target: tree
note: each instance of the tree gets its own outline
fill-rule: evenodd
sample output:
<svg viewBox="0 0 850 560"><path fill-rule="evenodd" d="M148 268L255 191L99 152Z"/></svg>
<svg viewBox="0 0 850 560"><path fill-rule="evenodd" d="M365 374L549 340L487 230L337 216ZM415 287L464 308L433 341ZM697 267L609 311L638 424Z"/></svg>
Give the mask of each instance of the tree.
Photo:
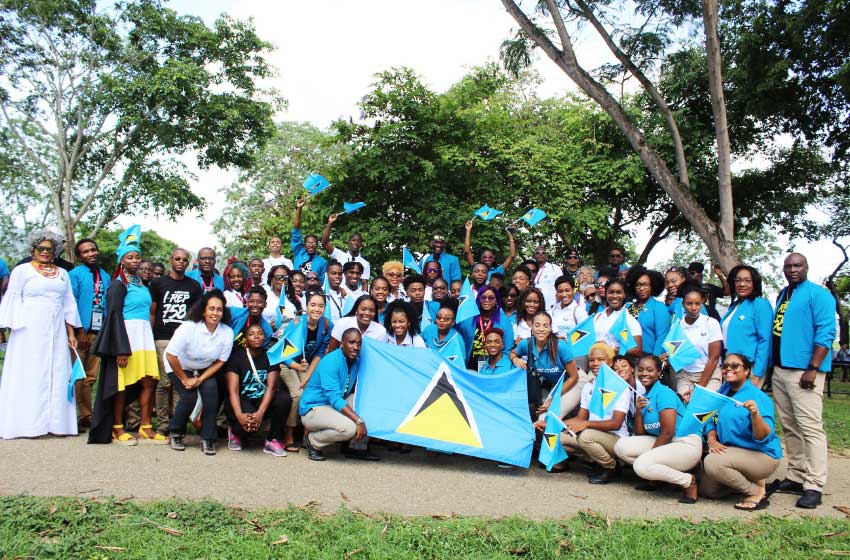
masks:
<svg viewBox="0 0 850 560"><path fill-rule="evenodd" d="M179 15L156 0L128 0L102 7L93 0L1 0L0 5L0 66L5 78L0 88L3 132L20 147L16 182L46 191L53 216L71 246L81 225L90 237L123 212L151 210L173 218L185 211L202 207L204 202L189 190L189 173L178 156L194 154L199 166L248 166L272 132L271 116L278 99L275 94L258 89L254 81L270 76L271 70L262 55L272 47L257 36L252 24L221 16L210 29L199 18Z"/></svg>
<svg viewBox="0 0 850 560"><path fill-rule="evenodd" d="M514 0L503 0L504 6L519 25L524 38L543 50L572 80L576 85L609 115L637 154L651 175L706 244L713 258L724 270L729 270L738 260L734 243L732 193L728 172L728 139L723 139L726 133L725 104L722 97L720 57L716 26L718 5L712 0L704 0L703 5L709 61L713 111L718 141L716 147L720 160L718 189L720 205L719 217L717 221L711 219L689 189L685 155L680 147L676 152L679 175L674 174L660 155L647 141L646 134L628 114L621 103L579 63L565 18L580 18L591 23L617 59L651 94L659 110L667 116L666 122L673 139L679 135L675 118L669 118L670 109L650 80L645 69L638 66L631 55L617 45L595 11L603 6L591 5L579 0L574 4L552 0L543 0L539 12L548 16L556 31L560 48L550 35L526 14ZM660 8L654 3L650 5L638 3L637 12L647 14Z"/></svg>

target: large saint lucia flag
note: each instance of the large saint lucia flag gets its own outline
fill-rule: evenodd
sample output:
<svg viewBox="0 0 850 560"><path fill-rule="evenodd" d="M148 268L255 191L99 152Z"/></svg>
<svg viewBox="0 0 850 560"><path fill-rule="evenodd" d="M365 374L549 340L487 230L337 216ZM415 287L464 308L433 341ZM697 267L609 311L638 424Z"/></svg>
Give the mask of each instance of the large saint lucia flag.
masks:
<svg viewBox="0 0 850 560"><path fill-rule="evenodd" d="M727 406L734 406L740 402L729 397L705 388L697 384L693 390L683 417L677 422L676 437L684 437L692 434L703 435L707 427L713 425L713 422L722 409Z"/></svg>
<svg viewBox="0 0 850 560"><path fill-rule="evenodd" d="M668 356L668 361L671 367L675 371L680 371L692 363L700 357L700 352L690 340L682 327L679 320L674 320L670 330L662 345Z"/></svg>
<svg viewBox="0 0 850 560"><path fill-rule="evenodd" d="M458 367L430 349L391 346L364 337L361 352L355 406L357 413L365 420L370 436L397 442L421 446L436 450L469 455L527 468L530 464L534 435L528 412L526 376L520 369L494 376L484 376Z"/></svg>
<svg viewBox="0 0 850 560"><path fill-rule="evenodd" d="M598 417L603 418L609 417L615 405L624 393L632 390L628 383L609 367L603 363L596 378L592 394L589 402L588 409L590 413Z"/></svg>

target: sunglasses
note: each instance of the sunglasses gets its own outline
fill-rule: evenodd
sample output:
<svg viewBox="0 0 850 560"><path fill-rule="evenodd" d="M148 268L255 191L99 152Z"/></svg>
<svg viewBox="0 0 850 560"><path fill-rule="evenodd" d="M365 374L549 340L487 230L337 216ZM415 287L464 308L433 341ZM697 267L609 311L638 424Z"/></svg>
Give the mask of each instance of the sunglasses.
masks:
<svg viewBox="0 0 850 560"><path fill-rule="evenodd" d="M280 281L289 279L289 276L279 275L275 275L273 278L276 280Z"/></svg>
<svg viewBox="0 0 850 560"><path fill-rule="evenodd" d="M743 363L724 363L720 365L721 370L737 370L743 367Z"/></svg>
<svg viewBox="0 0 850 560"><path fill-rule="evenodd" d="M496 299L496 297L492 295L483 295L478 298L481 301L495 301Z"/></svg>
<svg viewBox="0 0 850 560"><path fill-rule="evenodd" d="M47 252L52 253L53 251L53 247L51 246L36 246L34 249L35 251L40 253Z"/></svg>
<svg viewBox="0 0 850 560"><path fill-rule="evenodd" d="M434 267L430 267L425 269L425 272L438 272L439 270L439 268Z"/></svg>
<svg viewBox="0 0 850 560"><path fill-rule="evenodd" d="M598 288L603 288L607 286L608 282L602 281L604 282L597 282L593 285Z"/></svg>
<svg viewBox="0 0 850 560"><path fill-rule="evenodd" d="M386 273L387 278L388 277L399 278L403 275L401 273L395 272L388 272L390 273Z"/></svg>

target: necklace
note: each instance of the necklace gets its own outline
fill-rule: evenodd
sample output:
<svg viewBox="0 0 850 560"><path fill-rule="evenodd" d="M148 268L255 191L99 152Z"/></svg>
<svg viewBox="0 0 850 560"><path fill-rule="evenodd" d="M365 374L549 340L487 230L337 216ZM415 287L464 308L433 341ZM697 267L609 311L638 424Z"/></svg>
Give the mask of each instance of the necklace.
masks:
<svg viewBox="0 0 850 560"><path fill-rule="evenodd" d="M58 268L52 262L45 264L39 263L35 261L31 261L32 265L38 273L47 278L55 278L58 274Z"/></svg>
<svg viewBox="0 0 850 560"><path fill-rule="evenodd" d="M127 281L128 284L132 286L138 287L142 287L143 285L142 281L141 280L138 276L132 275L126 275Z"/></svg>

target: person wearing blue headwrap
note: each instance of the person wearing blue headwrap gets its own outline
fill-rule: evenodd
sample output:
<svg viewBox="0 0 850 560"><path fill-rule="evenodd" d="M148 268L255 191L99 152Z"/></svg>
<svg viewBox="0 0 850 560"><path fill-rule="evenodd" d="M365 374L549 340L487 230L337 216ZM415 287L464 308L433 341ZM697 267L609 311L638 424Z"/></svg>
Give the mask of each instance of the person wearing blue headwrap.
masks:
<svg viewBox="0 0 850 560"><path fill-rule="evenodd" d="M119 236L120 244L116 252L119 264L107 293L107 314L100 332L93 345L93 353L101 357L98 389L88 443L109 443L113 440L123 445L137 445L138 439L124 430L124 408L126 403L138 397L141 411L141 423L138 438L160 444L168 444L168 438L153 431L151 421L154 392L159 373L155 345L150 322L151 295L138 276L138 270L141 263L141 228L137 225L129 228Z"/></svg>

